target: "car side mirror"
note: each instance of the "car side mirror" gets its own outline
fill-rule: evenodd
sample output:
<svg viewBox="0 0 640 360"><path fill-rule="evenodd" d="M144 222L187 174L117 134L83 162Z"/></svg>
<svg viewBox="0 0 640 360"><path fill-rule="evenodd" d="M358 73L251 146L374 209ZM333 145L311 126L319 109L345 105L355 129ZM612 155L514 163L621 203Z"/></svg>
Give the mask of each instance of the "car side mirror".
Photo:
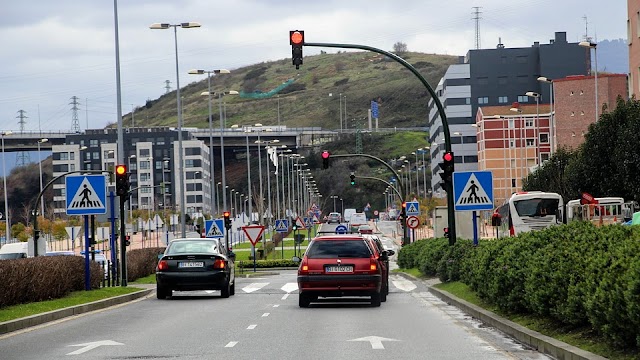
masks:
<svg viewBox="0 0 640 360"><path fill-rule="evenodd" d="M292 259L293 262L297 263L301 262L301 258L297 256L294 256Z"/></svg>
<svg viewBox="0 0 640 360"><path fill-rule="evenodd" d="M386 252L382 252L381 256L380 254L380 259L384 261L388 261L389 259L387 252L385 251Z"/></svg>
<svg viewBox="0 0 640 360"><path fill-rule="evenodd" d="M388 256L392 256L395 255L395 251L393 250L386 250L386 251L388 255Z"/></svg>

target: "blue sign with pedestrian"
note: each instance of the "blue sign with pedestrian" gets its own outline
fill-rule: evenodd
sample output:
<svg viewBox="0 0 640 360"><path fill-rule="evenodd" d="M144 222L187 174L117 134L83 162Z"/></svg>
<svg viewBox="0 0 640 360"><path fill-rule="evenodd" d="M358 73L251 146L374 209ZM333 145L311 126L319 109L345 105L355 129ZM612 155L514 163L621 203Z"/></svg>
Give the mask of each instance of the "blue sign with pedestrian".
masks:
<svg viewBox="0 0 640 360"><path fill-rule="evenodd" d="M347 232L347 228L346 226L341 224L341 225L336 226L335 231L338 234L346 234Z"/></svg>
<svg viewBox="0 0 640 360"><path fill-rule="evenodd" d="M90 215L105 214L107 210L106 207L106 179L105 175L81 175L77 176L65 176L65 182L66 204L66 215Z"/></svg>
<svg viewBox="0 0 640 360"><path fill-rule="evenodd" d="M275 222L275 227L277 232L282 233L287 233L288 231L288 220L286 219L277 219Z"/></svg>
<svg viewBox="0 0 640 360"><path fill-rule="evenodd" d="M472 171L470 172L453 172L453 181L454 199L455 203L454 207L456 211L492 210L494 208L493 185L492 171Z"/></svg>
<svg viewBox="0 0 640 360"><path fill-rule="evenodd" d="M371 110L372 118L379 118L378 107L378 103L375 101L371 101Z"/></svg>
<svg viewBox="0 0 640 360"><path fill-rule="evenodd" d="M420 215L419 204L416 200L416 202L406 202L406 215L410 216L413 215Z"/></svg>
<svg viewBox="0 0 640 360"><path fill-rule="evenodd" d="M312 218L310 217L304 217L303 220L307 229L310 229L313 225Z"/></svg>
<svg viewBox="0 0 640 360"><path fill-rule="evenodd" d="M223 238L225 230L224 225L224 219L214 219L210 220L205 220L205 238Z"/></svg>

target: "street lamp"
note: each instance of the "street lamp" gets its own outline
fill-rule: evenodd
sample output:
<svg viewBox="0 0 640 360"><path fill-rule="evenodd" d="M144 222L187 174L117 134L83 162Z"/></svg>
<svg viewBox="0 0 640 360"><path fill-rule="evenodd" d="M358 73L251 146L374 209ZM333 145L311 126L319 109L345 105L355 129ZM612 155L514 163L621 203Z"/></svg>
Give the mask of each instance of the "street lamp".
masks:
<svg viewBox="0 0 640 360"><path fill-rule="evenodd" d="M11 236L10 233L10 221L8 209L7 182L6 181L7 177L5 163L4 140L5 137L13 133L10 131L5 131L0 133L1 137L2 153L3 179L4 195L4 213L6 230L5 237L5 243L7 243Z"/></svg>
<svg viewBox="0 0 640 360"><path fill-rule="evenodd" d="M538 93L529 91L525 93L526 96L535 98L536 102L536 124L534 133L536 138L535 140L536 150L536 162L535 160L536 165L539 164L539 134L540 130L539 119L539 102L540 94ZM526 136L526 129L525 131L525 138Z"/></svg>
<svg viewBox="0 0 640 360"><path fill-rule="evenodd" d="M524 176L524 172L523 170L525 167L525 156L523 152L525 148L523 144L524 138L523 140L522 132L524 127L522 115L522 110L520 108L518 103L514 103L514 106L509 110L519 114L520 120L520 141L519 145L520 149L520 157L521 165L520 167L521 173L519 177L521 180ZM515 140L515 120L514 122L514 142ZM516 176L518 167L516 163ZM511 149L510 151L510 159L511 157ZM510 130L509 132L509 138L510 136Z"/></svg>
<svg viewBox="0 0 640 360"><path fill-rule="evenodd" d="M596 43L592 43L589 41L584 41L577 44L580 46L588 48L593 48L594 52L595 68L595 72L594 76L595 82L595 121L597 122L599 117L598 114L599 105L598 104L598 77L597 54L597 45Z"/></svg>
<svg viewBox="0 0 640 360"><path fill-rule="evenodd" d="M174 28L174 34L175 55L176 73L176 85L177 89L176 93L177 103L178 125L178 163L177 172L180 179L179 183L180 189L180 211L181 233L182 237L186 237L186 230L185 225L186 221L185 212L185 185L183 169L183 144L182 127L183 121L182 114L180 88L179 77L178 45L177 38L177 28L197 28L201 26L198 22L186 22L184 23L175 24L163 23L155 23L149 26L150 29L165 29Z"/></svg>
<svg viewBox="0 0 640 360"><path fill-rule="evenodd" d="M270 145L274 143L278 143L280 141L277 139L271 140L257 141L259 148L261 144L267 144L266 148L267 150L267 186L268 206L267 211L268 217L267 221L268 227L266 228L270 229L271 225L272 212L271 199L270 171L269 163L270 159L269 158L271 149Z"/></svg>
<svg viewBox="0 0 640 360"><path fill-rule="evenodd" d="M340 197L336 195L333 195L329 197L333 199L333 212L336 212L336 199L337 199Z"/></svg>
<svg viewBox="0 0 640 360"><path fill-rule="evenodd" d="M212 213L213 213L214 206L216 194L214 191L215 185L215 167L214 163L213 140L212 114L211 79L211 74L227 74L231 72L225 69L207 70L196 69L192 69L187 73L196 75L207 74L207 79L208 91L205 93L208 97L208 107L209 129L209 149L211 181L211 191L212 193L210 198ZM218 209L216 209L215 213L218 213Z"/></svg>
<svg viewBox="0 0 640 360"><path fill-rule="evenodd" d="M426 149L420 148L416 150L422 154L422 159L423 179L423 188L424 192L423 195L426 199L427 195L426 182L426 173L425 158L425 154L427 151Z"/></svg>
<svg viewBox="0 0 640 360"><path fill-rule="evenodd" d="M216 206L219 212L220 206L220 197L218 194ZM221 185L221 182L217 182L216 185L216 193L219 194L220 194L219 190L218 189L218 185ZM222 188L223 190L225 189L223 188Z"/></svg>
<svg viewBox="0 0 640 360"><path fill-rule="evenodd" d="M554 113L553 102L554 98L553 91L553 80L543 76L541 76L536 79L541 82L548 83L550 88L550 115L549 119L550 119L549 123L551 143L551 156L554 152L555 148L555 132Z"/></svg>
<svg viewBox="0 0 640 360"><path fill-rule="evenodd" d="M43 188L42 164L42 163L40 151L40 144L50 141L46 138L41 139L37 141L39 164L40 182L40 192L42 192ZM44 196L41 196L41 211L40 215L44 217Z"/></svg>
<svg viewBox="0 0 640 360"><path fill-rule="evenodd" d="M249 135L250 129L245 130L246 140L246 146L247 168L247 174L248 180L247 184L248 190L248 194L246 199L248 200L248 207L249 221L248 225L251 225L252 221L252 191L251 186L252 188L251 175L250 156L249 139Z"/></svg>

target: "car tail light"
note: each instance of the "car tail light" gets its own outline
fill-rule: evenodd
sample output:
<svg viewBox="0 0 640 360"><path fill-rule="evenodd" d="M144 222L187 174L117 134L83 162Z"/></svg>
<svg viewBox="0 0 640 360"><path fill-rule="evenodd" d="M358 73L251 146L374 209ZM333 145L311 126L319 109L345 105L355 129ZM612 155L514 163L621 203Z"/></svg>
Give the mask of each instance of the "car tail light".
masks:
<svg viewBox="0 0 640 360"><path fill-rule="evenodd" d="M217 269L224 269L226 266L226 261L222 259L216 259L214 263L213 267Z"/></svg>
<svg viewBox="0 0 640 360"><path fill-rule="evenodd" d="M373 258L371 258L370 263L370 270L373 271L377 271L378 269L377 260Z"/></svg>
<svg viewBox="0 0 640 360"><path fill-rule="evenodd" d="M306 256L302 261L299 270L299 274L308 274L309 268Z"/></svg>
<svg viewBox="0 0 640 360"><path fill-rule="evenodd" d="M167 261L163 260L161 260L160 262L159 260L158 267L157 265L158 270L162 271L163 270L167 270L169 266L168 265Z"/></svg>

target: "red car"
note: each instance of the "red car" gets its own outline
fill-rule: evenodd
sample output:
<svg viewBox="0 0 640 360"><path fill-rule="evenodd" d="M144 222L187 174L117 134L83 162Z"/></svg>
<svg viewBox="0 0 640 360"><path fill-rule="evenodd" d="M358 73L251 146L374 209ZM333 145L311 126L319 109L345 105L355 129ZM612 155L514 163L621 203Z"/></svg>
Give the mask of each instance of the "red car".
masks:
<svg viewBox="0 0 640 360"><path fill-rule="evenodd" d="M380 306L381 301L386 300L386 293L383 289L383 267L380 261L385 261L389 258L386 252L377 257L369 240L357 235L331 235L315 237L309 245L302 259L294 258L300 262L297 279L299 291L299 307L307 307L319 297L363 296L370 297L372 306Z"/></svg>

